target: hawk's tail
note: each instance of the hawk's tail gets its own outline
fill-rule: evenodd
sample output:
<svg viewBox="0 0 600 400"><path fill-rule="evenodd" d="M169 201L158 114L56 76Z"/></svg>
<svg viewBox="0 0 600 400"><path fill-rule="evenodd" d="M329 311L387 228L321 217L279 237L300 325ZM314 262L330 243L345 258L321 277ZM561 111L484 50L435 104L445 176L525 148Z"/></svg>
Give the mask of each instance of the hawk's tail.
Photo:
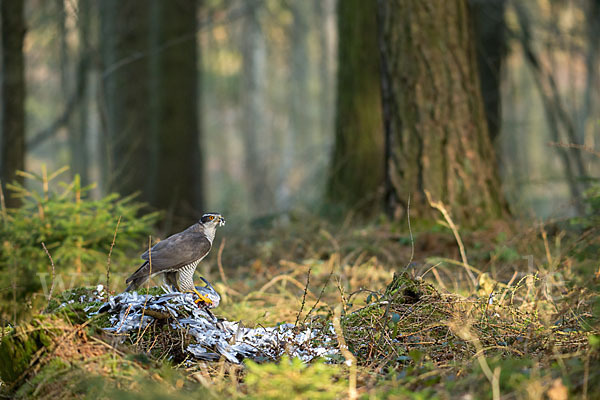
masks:
<svg viewBox="0 0 600 400"><path fill-rule="evenodd" d="M147 261L137 269L126 281L128 285L126 289L127 292L134 290L138 288L148 280L149 276L149 265Z"/></svg>

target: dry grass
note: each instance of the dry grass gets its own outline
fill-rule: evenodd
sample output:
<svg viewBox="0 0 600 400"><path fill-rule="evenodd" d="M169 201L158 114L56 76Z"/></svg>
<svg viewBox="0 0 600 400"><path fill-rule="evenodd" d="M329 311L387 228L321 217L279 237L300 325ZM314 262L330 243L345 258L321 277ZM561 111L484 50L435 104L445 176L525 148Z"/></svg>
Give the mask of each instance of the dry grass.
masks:
<svg viewBox="0 0 600 400"><path fill-rule="evenodd" d="M580 283L565 235L547 232L537 227L520 230L502 225L483 231L461 234L470 265L457 261L460 257L453 232L428 228L421 233L416 229L414 247L400 227L387 223L351 229L346 227L336 229L319 220L313 223L268 228L251 237L243 232L227 236L227 241L209 260L215 267L205 275L222 295L221 305L215 312L231 320L242 320L246 326L271 325L281 322L298 322L303 325L327 328L339 306L341 326L347 345L358 363L355 379L357 395L382 395L410 399L406 391L439 394L442 398L459 393L476 396L524 398L551 395L567 388L568 393L591 397L599 392L588 384L597 378L598 352L590 344L590 338L598 334L593 307L597 294ZM151 369L144 362L134 359L124 362L140 372L137 378L118 380L124 388L135 388L141 378L159 381L153 368L169 359L179 375L167 385L177 391L178 385L204 391L213 397L256 395L245 383L247 371L244 367L223 362L189 362L182 350L189 341L186 335L175 336L164 321L157 321L138 335L123 337L123 344L99 334L69 337L71 345L51 355L82 366L90 360L103 360L85 367L98 376L114 376L115 372L106 373L106 356L127 361L127 354L148 354L155 364ZM281 366L281 374L287 373L299 380L318 379L318 372L295 375ZM351 368L343 366L336 379L346 382L352 377ZM471 289L467 267L479 278L478 287ZM73 347L82 349L88 356L79 358ZM414 262L405 266L414 251Z"/></svg>

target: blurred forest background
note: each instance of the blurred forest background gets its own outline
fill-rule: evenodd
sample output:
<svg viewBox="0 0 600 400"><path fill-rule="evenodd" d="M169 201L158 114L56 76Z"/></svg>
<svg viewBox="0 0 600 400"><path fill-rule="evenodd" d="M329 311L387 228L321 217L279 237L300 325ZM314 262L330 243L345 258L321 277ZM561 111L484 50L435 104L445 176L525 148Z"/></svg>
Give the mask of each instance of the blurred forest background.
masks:
<svg viewBox="0 0 600 400"><path fill-rule="evenodd" d="M167 212L167 229L185 226L205 210L217 210L230 218L249 219L297 209L324 210L334 215L349 209L368 216L384 210L400 216L410 193L417 202L427 183L392 184L395 176L407 183L420 174L399 164L395 173L385 166L401 158L414 166L427 145L415 140L429 126L424 122L396 149L393 137L411 124L410 117L384 103L410 108L401 97L412 90L406 74L427 48L414 33L414 54L398 33L418 20L420 11L432 23L444 21L432 5L420 7L415 2L330 0L309 1L255 0L160 1L8 0L2 1L2 185L7 204L13 204L5 185L15 180L16 169L40 173L43 164L52 172L68 164L71 175L80 174L82 184L97 183L91 194L97 199L115 190L123 195L140 192L138 199ZM478 73L467 66L456 74L423 64L430 74L449 74L449 81L434 86L448 102L460 102L457 88L469 81L467 90L479 85L490 138L495 150L502 192L513 214L547 218L576 215L582 211L582 196L598 168L599 95L600 3L596 0L532 0L527 2L470 0L469 20L458 20L458 47L464 38L475 43ZM439 152L440 158L465 159L469 150L447 138L441 145L455 150ZM469 48L463 61L449 48L440 50L459 64L469 64ZM456 119L449 106L431 121ZM495 170L493 154L483 155L484 165ZM437 196L452 205L448 187ZM442 127L431 135L444 135ZM457 169L447 164L441 170ZM432 154L433 166L439 154Z"/></svg>

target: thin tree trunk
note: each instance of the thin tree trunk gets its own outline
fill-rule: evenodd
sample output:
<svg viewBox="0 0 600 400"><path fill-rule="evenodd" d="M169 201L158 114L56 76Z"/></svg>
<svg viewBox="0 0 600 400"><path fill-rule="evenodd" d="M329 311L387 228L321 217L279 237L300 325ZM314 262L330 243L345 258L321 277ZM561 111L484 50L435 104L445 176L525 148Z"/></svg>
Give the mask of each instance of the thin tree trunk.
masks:
<svg viewBox="0 0 600 400"><path fill-rule="evenodd" d="M318 39L320 52L319 71L319 117L320 137L325 138L330 137L333 125L332 122L333 110L334 90L333 79L331 79L333 75L332 60L334 51L332 41L333 32L331 28L335 12L335 3L331 0L317 1L315 9L315 15L318 21Z"/></svg>
<svg viewBox="0 0 600 400"><path fill-rule="evenodd" d="M21 203L19 199L6 195L5 184L15 181L23 184L23 178L16 175L16 170L25 170L25 115L24 106L26 91L25 85L23 43L26 30L23 11L23 0L0 0L2 33L2 93L1 132L0 178L5 196L7 207L18 207Z"/></svg>
<svg viewBox="0 0 600 400"><path fill-rule="evenodd" d="M592 113L593 97L594 91L597 96L599 92L598 85L598 66L600 47L600 0L587 0L587 16L586 20L587 28L587 43L586 68L587 76L584 94L584 98L579 125L579 137L582 143L589 143L586 139L586 132L589 118Z"/></svg>
<svg viewBox="0 0 600 400"><path fill-rule="evenodd" d="M531 68L535 84L539 91L552 140L558 143L562 142L561 124L565 131L567 143L579 144L574 124L563 105L554 76L544 68L532 45L532 39L529 16L524 7L518 3L514 3L515 9L520 30L520 40L525 59ZM579 213L583 212L582 194L586 186L586 182L578 178L586 178L586 173L581 152L577 151L569 151L560 145L555 148L564 166L565 178L576 208Z"/></svg>
<svg viewBox="0 0 600 400"><path fill-rule="evenodd" d="M78 61L75 73L76 74L75 81L77 83L74 90L78 92L74 95L79 99L78 104L78 109L74 115L68 131L68 138L71 157L72 172L80 175L82 185L87 186L90 182L88 168L89 159L88 150L88 109L89 105L87 93L87 77L89 69L91 52L90 51L89 27L91 22L90 17L90 0L80 0L78 4L79 8L78 18L79 38Z"/></svg>
<svg viewBox="0 0 600 400"><path fill-rule="evenodd" d="M251 201L251 211L260 213L272 209L274 200L272 189L265 183L270 181L267 161L269 157L267 132L265 119L266 45L260 22L260 10L263 4L258 2L248 3L248 11L245 16L242 43L243 69L241 91L243 119L243 137L245 148L245 174Z"/></svg>
<svg viewBox="0 0 600 400"><path fill-rule="evenodd" d="M292 15L290 59L289 96L290 117L287 131L283 140L283 166L279 181L279 191L277 196L278 208L283 209L288 209L292 201L291 196L293 182L301 182L305 177L300 175L304 170L299 167L304 160L311 143L311 130L309 114L310 106L309 102L308 81L309 73L308 69L309 61L308 44L309 20L311 2L305 1L289 2L290 11Z"/></svg>

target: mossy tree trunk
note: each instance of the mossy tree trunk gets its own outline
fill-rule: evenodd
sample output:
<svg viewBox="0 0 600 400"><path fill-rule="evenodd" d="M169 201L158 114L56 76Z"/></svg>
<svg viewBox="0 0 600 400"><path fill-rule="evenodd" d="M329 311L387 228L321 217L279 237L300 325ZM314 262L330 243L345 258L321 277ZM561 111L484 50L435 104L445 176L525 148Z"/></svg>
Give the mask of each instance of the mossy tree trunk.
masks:
<svg viewBox="0 0 600 400"><path fill-rule="evenodd" d="M377 3L373 1L353 0L341 0L338 4L338 73L335 130L335 140L329 174L327 193L328 201L333 204L352 208L365 216L371 213L378 208L372 208L378 201L378 194L383 186L384 167L383 156L383 135L379 54L377 43Z"/></svg>
<svg viewBox="0 0 600 400"><path fill-rule="evenodd" d="M2 37L1 41L2 61L1 91L2 95L1 104L2 108L1 113L2 124L0 132L0 178L5 196L6 206L11 207L17 207L21 204L20 199L7 196L5 185L15 180L23 184L23 177L17 176L16 171L25 169L25 112L24 108L25 96L25 88L23 42L26 28L23 11L23 0L4 0L0 3L1 13Z"/></svg>
<svg viewBox="0 0 600 400"><path fill-rule="evenodd" d="M454 217L463 223L475 223L484 219L501 216L507 208L500 187L495 156L491 143L479 83L475 52L475 43L466 0L451 0L431 3L418 0L379 1L380 42L382 57L384 98L389 154L386 161L388 171L387 184L388 211L397 216L402 215L406 207L406 201L411 195L411 216L432 215L424 192L429 191L433 200L442 200Z"/></svg>

